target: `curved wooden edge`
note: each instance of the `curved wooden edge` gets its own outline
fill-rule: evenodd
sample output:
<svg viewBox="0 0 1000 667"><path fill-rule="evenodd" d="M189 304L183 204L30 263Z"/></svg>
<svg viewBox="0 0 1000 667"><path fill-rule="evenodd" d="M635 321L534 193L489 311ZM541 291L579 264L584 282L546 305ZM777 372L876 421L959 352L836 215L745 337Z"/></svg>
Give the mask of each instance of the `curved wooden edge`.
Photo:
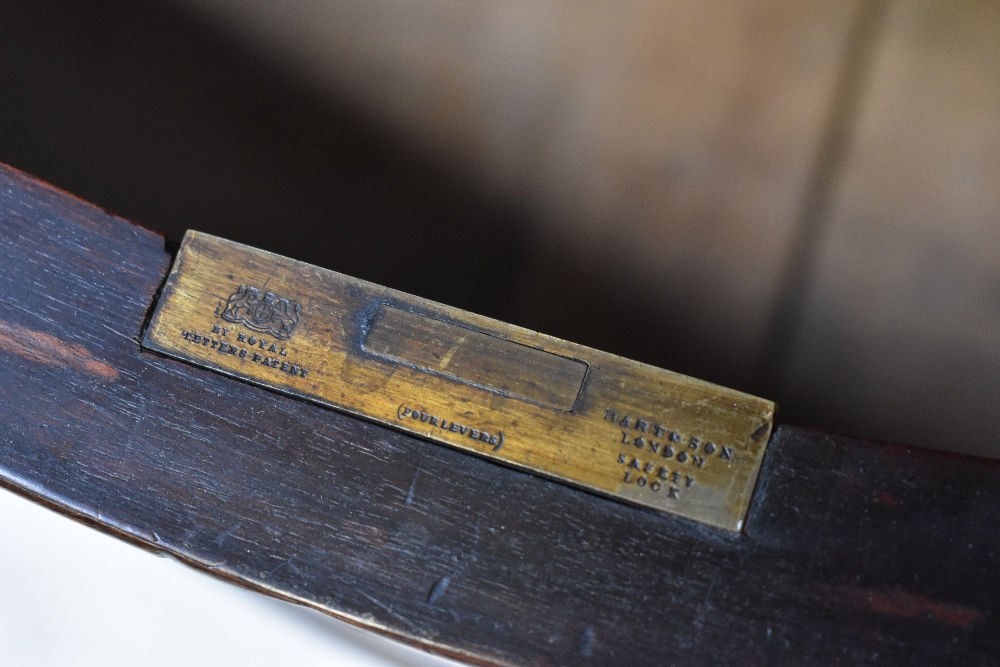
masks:
<svg viewBox="0 0 1000 667"><path fill-rule="evenodd" d="M10 418L0 432L0 484L85 523L248 588L308 606L445 655L480 664L587 665L875 663L971 664L989 662L997 651L1000 468L997 463L783 427L772 438L743 536L624 505L140 350L137 336L170 261L163 239L7 168L0 170L0 362L7 384L0 405Z"/></svg>

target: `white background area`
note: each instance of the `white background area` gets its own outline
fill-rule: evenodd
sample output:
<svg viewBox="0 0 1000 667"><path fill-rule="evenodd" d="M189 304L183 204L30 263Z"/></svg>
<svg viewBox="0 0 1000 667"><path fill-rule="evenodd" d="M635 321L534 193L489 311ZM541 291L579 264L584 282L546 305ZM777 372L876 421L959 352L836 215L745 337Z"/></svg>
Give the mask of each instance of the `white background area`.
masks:
<svg viewBox="0 0 1000 667"><path fill-rule="evenodd" d="M442 667L459 665L353 627L313 611L271 599L216 580L169 559L159 557L77 523L0 488L0 663L3 667L98 666L239 665L243 667L274 665L356 667Z"/></svg>

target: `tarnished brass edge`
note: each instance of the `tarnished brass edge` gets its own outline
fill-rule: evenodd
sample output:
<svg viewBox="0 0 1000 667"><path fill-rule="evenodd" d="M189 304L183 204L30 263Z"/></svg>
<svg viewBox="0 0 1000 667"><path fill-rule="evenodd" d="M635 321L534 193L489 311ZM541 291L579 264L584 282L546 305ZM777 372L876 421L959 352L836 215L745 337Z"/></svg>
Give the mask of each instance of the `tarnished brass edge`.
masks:
<svg viewBox="0 0 1000 667"><path fill-rule="evenodd" d="M226 376L335 410L440 444L445 444L466 453L471 453L512 468L550 479L608 498L675 514L692 521L739 533L742 529L758 483L766 451L775 430L774 423L775 403L693 378L683 379L708 391L716 390L753 399L769 406L766 415L766 433L758 444L760 451L753 466L744 470L743 489L739 495L744 498L740 517L735 525L725 521L716 521L706 517L695 518L684 513L660 507L617 493L611 492L564 475L552 469L542 470L492 456L488 453L469 449L416 430L402 427L392 420L301 391L293 387L280 385L245 373L229 369L208 359L197 359L160 345L153 336L163 312L162 304L171 295L182 267L181 257L192 240L198 236L236 246L237 244L190 231L183 242L163 287L152 317L142 336L142 345L147 349L185 362L203 366ZM559 339L513 325L497 323L524 336L536 336L544 340L560 344L567 344ZM406 298L446 311L462 312L439 303L393 290L388 290ZM377 290L388 289L369 282L330 272L357 284ZM550 353L586 363L589 377L590 361L554 351ZM663 372L662 370L639 362L629 361L629 363L652 372ZM246 249L282 261L293 261L264 251ZM576 344L570 344L580 350L610 356L597 350ZM577 400L585 392L587 376L577 393ZM473 324L463 325L476 332ZM467 314L472 318L489 319ZM311 267L321 271L328 270Z"/></svg>
<svg viewBox="0 0 1000 667"><path fill-rule="evenodd" d="M541 472L535 469L500 459L481 452L472 451L442 440L401 427L397 423L344 406L234 372L212 363L203 361L194 362L170 351L143 340L142 347L147 350L179 362L192 365L214 373L270 391L282 396L308 402L322 408L345 414L427 442L436 446L446 446L463 454L475 456L491 463L532 475L540 480L553 481L587 493L593 494L613 502L624 503L643 511L664 512L683 520L737 533L742 533L770 441L774 434L773 425L768 431L767 440L763 442L763 453L747 487L751 490L747 495L748 500L742 516L734 527L722 522L715 523L706 519L697 519L647 504L584 484L555 472Z"/></svg>

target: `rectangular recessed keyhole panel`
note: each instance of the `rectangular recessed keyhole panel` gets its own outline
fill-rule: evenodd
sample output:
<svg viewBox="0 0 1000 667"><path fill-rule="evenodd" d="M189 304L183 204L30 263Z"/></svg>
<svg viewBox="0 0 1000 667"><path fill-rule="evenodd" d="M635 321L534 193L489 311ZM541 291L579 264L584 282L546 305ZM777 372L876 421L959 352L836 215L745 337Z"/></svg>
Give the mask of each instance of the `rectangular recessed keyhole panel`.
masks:
<svg viewBox="0 0 1000 667"><path fill-rule="evenodd" d="M398 428L459 449L631 503L660 509L730 530L741 530L772 427L774 403L673 373L204 234L188 232L142 342L146 348Z"/></svg>
<svg viewBox="0 0 1000 667"><path fill-rule="evenodd" d="M582 386L587 367L585 363L419 314L382 304L375 317L363 347L369 352L465 383L481 387L506 396L566 411L571 411Z"/></svg>

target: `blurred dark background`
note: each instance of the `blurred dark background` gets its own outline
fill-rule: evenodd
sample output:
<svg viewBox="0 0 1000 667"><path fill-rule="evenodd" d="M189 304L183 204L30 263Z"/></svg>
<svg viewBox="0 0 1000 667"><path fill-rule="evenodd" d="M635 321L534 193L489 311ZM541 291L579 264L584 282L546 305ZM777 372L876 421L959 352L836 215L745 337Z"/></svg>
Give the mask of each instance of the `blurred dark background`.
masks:
<svg viewBox="0 0 1000 667"><path fill-rule="evenodd" d="M0 159L179 241L186 228L202 230L517 324L778 400L782 419L854 434L1000 457L1000 36L1000 2L965 2L718 0L450 3L443 0L299 0L37 0L0 3Z"/></svg>

